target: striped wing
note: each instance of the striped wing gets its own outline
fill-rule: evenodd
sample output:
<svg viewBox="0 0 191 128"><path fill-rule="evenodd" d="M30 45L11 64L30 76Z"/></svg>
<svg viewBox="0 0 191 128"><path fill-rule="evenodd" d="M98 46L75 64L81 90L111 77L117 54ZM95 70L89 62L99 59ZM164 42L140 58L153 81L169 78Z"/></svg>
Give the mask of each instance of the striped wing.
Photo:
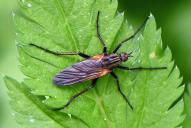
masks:
<svg viewBox="0 0 191 128"><path fill-rule="evenodd" d="M93 59L87 59L71 66L71 67L65 69L61 72L56 75L53 79L54 83L57 85L61 85L66 86L64 85L69 85L85 81L97 78L107 74L111 72L111 70L102 68L100 62L100 61Z"/></svg>

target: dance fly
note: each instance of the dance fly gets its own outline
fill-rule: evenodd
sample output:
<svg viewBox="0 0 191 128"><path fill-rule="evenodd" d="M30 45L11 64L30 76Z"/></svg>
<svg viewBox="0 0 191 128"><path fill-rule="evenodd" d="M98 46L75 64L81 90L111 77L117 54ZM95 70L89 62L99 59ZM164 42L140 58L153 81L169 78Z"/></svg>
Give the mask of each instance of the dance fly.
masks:
<svg viewBox="0 0 191 128"><path fill-rule="evenodd" d="M119 44L113 51L112 53L108 53L107 47L102 37L101 36L99 29L99 19L100 13L98 10L96 24L97 36L101 43L103 47L103 53L98 55L92 56L79 52L63 52L61 53L52 51L42 47L35 44L28 44L42 50L46 52L57 56L72 55L77 55L83 58L84 58L84 60L64 69L53 78L54 85L55 84L59 86L69 86L78 83L90 80L92 80L92 83L87 87L80 92L72 96L64 106L59 108L55 108L54 110L59 110L64 109L72 103L76 98L89 90L94 87L95 87L97 80L101 77L108 74L111 74L116 81L117 88L119 92L124 99L129 105L132 110L133 108L126 96L121 89L118 77L114 72L115 67L116 68L124 70L153 70L166 69L166 67L147 68L141 67L132 68L121 66L121 62L125 62L130 58L128 57L132 57L132 52L130 53L125 53L127 52L121 53L117 53L121 46L129 40L135 37L138 32L143 28L146 23L148 19L147 17L146 19L142 25L137 30L133 35L125 39L121 42Z"/></svg>

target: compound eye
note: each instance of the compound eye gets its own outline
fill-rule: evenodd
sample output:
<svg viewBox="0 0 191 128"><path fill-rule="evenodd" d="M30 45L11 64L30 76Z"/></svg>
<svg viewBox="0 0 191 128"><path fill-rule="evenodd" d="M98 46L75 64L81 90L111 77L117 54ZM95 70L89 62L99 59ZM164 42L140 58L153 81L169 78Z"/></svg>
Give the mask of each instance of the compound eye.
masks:
<svg viewBox="0 0 191 128"><path fill-rule="evenodd" d="M121 60L123 61L127 61L128 59L128 54L126 53L122 53L121 56Z"/></svg>

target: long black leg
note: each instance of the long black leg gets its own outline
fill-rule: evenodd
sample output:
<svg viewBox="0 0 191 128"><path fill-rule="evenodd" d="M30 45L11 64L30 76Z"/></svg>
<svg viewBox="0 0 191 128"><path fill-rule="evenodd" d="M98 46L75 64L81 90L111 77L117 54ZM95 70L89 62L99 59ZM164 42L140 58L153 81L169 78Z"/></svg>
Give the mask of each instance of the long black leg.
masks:
<svg viewBox="0 0 191 128"><path fill-rule="evenodd" d="M33 46L46 52L57 56L71 55L80 55L78 56L82 57L86 59L90 58L90 56L80 52L55 52L42 47L34 44L30 44L28 45Z"/></svg>
<svg viewBox="0 0 191 128"><path fill-rule="evenodd" d="M96 83L98 79L94 79L90 85L86 88L80 92L72 96L64 106L60 108L58 108L52 109L57 111L63 109L64 109L70 105L76 98L88 91L92 88L95 87Z"/></svg>
<svg viewBox="0 0 191 128"><path fill-rule="evenodd" d="M111 74L114 78L116 81L118 90L125 100L129 105L132 110L133 110L133 107L125 95L122 91L120 86L118 76L113 72L111 72Z"/></svg>
<svg viewBox="0 0 191 128"><path fill-rule="evenodd" d="M135 32L134 34L129 37L125 39L117 45L118 46L114 49L113 53L116 53L124 43L135 37L138 32L144 27L146 23L149 18L150 17L147 17L142 24Z"/></svg>
<svg viewBox="0 0 191 128"><path fill-rule="evenodd" d="M107 48L105 43L102 37L101 36L99 26L99 21L100 11L98 11L96 23L97 35L100 41L103 46L103 53L106 54L107 54Z"/></svg>
<svg viewBox="0 0 191 128"><path fill-rule="evenodd" d="M118 66L117 68L124 70L160 70L167 69L167 67L157 67L147 68L141 67L131 68L123 66Z"/></svg>

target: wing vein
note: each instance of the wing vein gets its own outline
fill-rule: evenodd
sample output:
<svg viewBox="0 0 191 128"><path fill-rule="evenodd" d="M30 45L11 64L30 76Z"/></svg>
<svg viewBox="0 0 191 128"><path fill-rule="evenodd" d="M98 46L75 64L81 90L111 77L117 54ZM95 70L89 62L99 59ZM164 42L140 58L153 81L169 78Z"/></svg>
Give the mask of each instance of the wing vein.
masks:
<svg viewBox="0 0 191 128"><path fill-rule="evenodd" d="M70 67L65 69L61 72L56 75L53 79L56 85L61 85L66 86L64 85L69 85L85 81L97 78L102 76L105 75L110 72L110 71L111 70L102 68L102 67L99 61L90 59L88 59L81 62L75 64Z"/></svg>

